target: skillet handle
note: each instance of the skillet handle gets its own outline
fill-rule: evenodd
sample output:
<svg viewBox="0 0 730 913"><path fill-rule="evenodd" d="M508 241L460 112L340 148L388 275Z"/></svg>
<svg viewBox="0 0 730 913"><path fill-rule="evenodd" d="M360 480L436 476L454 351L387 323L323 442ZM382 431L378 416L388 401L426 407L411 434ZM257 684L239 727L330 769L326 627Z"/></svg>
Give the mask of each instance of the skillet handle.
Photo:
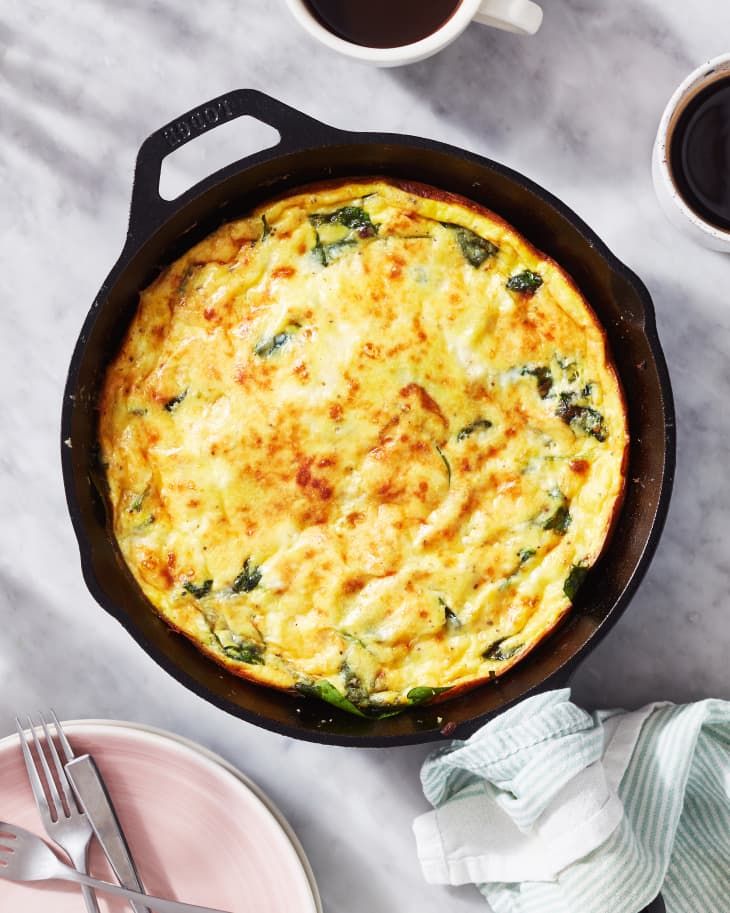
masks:
<svg viewBox="0 0 730 913"><path fill-rule="evenodd" d="M159 186L162 163L165 157L176 149L216 127L242 116L251 116L277 130L281 138L275 148L277 153L333 141L340 132L257 90L237 89L199 105L155 131L143 142L137 157L134 176L127 242L132 243L146 239L165 219L170 212L178 207L180 199L191 196L217 181L222 173L247 160L255 161L261 153L254 153L224 168L190 188L175 201L166 201L160 196ZM272 150L267 148L266 153L270 155Z"/></svg>

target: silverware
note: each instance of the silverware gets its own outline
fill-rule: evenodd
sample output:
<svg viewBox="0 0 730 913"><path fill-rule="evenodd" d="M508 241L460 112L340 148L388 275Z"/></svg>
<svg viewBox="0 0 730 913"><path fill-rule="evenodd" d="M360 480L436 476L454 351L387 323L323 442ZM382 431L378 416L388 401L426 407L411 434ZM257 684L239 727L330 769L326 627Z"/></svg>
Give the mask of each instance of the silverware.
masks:
<svg viewBox="0 0 730 913"><path fill-rule="evenodd" d="M109 861L122 887L143 892L143 888L119 822L104 783L92 757L87 754L73 758L65 764L65 770L74 792L90 823L97 838ZM149 913L149 907L132 902L131 906L138 913ZM65 748L67 743L61 727L57 723L57 730ZM66 753L71 752L70 744Z"/></svg>
<svg viewBox="0 0 730 913"><path fill-rule="evenodd" d="M43 713L40 718L46 745L57 775L58 788L32 720L28 716L28 727L38 760L34 759L28 739L17 716L15 722L31 787L44 828L49 838L65 852L76 870L84 874L88 871L88 847L93 835L92 828L86 816L79 808L73 795ZM99 908L93 892L88 886L82 886L82 892L88 913L99 913ZM64 794L62 799L58 789Z"/></svg>
<svg viewBox="0 0 730 913"><path fill-rule="evenodd" d="M22 828L0 821L0 878L23 882L47 880L60 880L74 882L113 895L146 904L161 913L225 913L211 908L192 905L142 894L92 878L65 865L39 837Z"/></svg>

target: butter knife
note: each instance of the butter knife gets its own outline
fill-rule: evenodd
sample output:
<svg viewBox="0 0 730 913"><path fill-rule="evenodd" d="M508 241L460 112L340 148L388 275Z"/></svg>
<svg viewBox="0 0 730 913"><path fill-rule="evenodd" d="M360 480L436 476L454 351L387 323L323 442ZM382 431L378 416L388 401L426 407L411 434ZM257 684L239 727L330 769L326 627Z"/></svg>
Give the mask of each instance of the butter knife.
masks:
<svg viewBox="0 0 730 913"><path fill-rule="evenodd" d="M108 859L121 886L140 892L144 890L109 795L93 758L87 754L76 757L65 764L65 770L75 794L85 813L98 840ZM130 901L131 906L135 913L151 913L149 908L138 903Z"/></svg>

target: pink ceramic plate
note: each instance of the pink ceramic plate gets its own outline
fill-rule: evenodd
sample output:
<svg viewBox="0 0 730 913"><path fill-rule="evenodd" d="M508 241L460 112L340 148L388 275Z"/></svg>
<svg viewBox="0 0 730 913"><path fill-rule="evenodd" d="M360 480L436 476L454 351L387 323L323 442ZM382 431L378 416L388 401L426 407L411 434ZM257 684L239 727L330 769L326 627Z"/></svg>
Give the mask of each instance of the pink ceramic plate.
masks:
<svg viewBox="0 0 730 913"><path fill-rule="evenodd" d="M275 814L233 769L205 751L165 733L112 723L76 722L63 725L76 752L92 753L108 786L147 891L154 894L237 913L317 913L318 905L307 862ZM31 793L17 738L12 736L0 741L0 819L25 827L45 837ZM73 886L16 884L0 880L0 909L28 913L84 913L85 909L80 893ZM91 873L106 880L113 880L109 865L96 844L90 856ZM125 913L129 908L123 901L99 896L101 913Z"/></svg>

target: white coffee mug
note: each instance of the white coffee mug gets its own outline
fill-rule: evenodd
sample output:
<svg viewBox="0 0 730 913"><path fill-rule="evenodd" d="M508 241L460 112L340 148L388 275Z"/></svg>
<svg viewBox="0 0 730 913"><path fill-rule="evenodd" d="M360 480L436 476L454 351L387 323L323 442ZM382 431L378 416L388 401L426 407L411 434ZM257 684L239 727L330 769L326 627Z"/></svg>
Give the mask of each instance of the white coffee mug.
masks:
<svg viewBox="0 0 730 913"><path fill-rule="evenodd" d="M691 100L703 89L716 80L730 77L730 53L711 59L688 75L673 94L662 115L653 149L652 164L652 177L659 203L671 222L685 234L707 248L730 252L730 233L706 221L685 202L674 180L671 165L671 144L673 133L682 114Z"/></svg>
<svg viewBox="0 0 730 913"><path fill-rule="evenodd" d="M285 0L295 18L304 29L326 46L350 57L381 67L392 67L415 62L435 54L453 41L464 31L472 20L514 33L531 35L537 32L541 24L543 15L541 7L530 0L463 0L448 20L438 29L419 41L407 45L390 48L379 48L367 47L350 42L335 35L320 23L304 0Z"/></svg>

